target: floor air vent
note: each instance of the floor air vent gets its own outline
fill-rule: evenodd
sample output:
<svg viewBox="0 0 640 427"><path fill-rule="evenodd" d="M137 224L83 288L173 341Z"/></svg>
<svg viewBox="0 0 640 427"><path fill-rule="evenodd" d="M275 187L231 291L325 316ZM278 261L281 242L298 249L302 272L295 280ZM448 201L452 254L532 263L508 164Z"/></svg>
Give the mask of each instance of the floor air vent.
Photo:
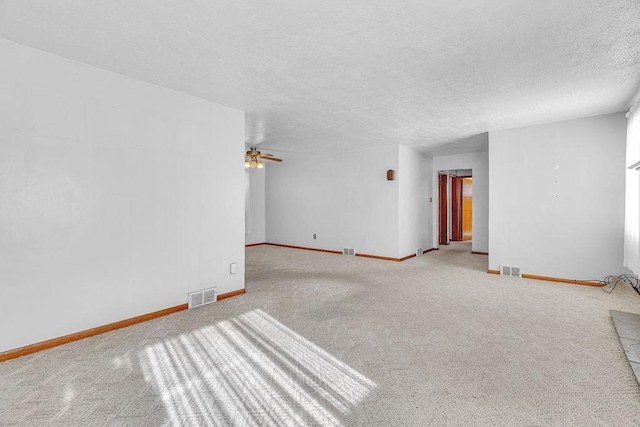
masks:
<svg viewBox="0 0 640 427"><path fill-rule="evenodd" d="M188 293L188 303L189 309L200 306L209 304L213 302L217 301L217 291L215 287L210 288L194 292Z"/></svg>
<svg viewBox="0 0 640 427"><path fill-rule="evenodd" d="M516 277L522 277L521 274L520 269L519 267L501 266L500 270L500 274L503 275L511 276Z"/></svg>
<svg viewBox="0 0 640 427"><path fill-rule="evenodd" d="M355 249L353 248L344 248L343 251L343 255L346 255L355 256Z"/></svg>

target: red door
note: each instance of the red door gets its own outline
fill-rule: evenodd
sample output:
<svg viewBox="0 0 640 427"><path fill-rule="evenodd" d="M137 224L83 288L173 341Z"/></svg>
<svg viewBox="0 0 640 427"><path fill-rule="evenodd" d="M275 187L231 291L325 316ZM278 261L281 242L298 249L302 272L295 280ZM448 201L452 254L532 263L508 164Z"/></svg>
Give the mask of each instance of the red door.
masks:
<svg viewBox="0 0 640 427"><path fill-rule="evenodd" d="M449 245L448 232L448 219L447 198L448 174L444 173L440 173L439 176L439 245Z"/></svg>

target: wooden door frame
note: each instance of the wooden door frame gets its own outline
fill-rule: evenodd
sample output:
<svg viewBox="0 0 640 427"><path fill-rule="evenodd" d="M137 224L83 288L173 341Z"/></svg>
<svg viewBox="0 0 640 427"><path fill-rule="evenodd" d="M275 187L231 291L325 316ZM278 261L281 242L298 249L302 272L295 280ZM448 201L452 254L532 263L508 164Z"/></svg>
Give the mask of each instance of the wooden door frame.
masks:
<svg viewBox="0 0 640 427"><path fill-rule="evenodd" d="M462 211L461 220L461 233L462 241L468 241L473 239L473 176L468 176L466 177L461 177L462 184L461 191L461 200L462 206L461 213ZM469 228L470 234L465 234L465 228L464 224L466 215L465 214L466 209L470 209L470 218L469 218L471 222ZM465 183L466 179L470 181L469 185L471 190L471 194L469 198L469 204L465 206Z"/></svg>
<svg viewBox="0 0 640 427"><path fill-rule="evenodd" d="M459 199L459 212L460 241L463 241L462 224L462 180L465 178L473 178L473 175L467 175L455 176L451 175L451 170L440 170L437 172L438 180L437 189L438 193L438 245L450 245L450 240L454 242L453 233L454 230L452 225L452 238L449 240L449 228L450 216L453 217L453 205L452 208L451 215L449 215L449 202L448 197L449 179L453 180L455 178L459 179L460 184ZM452 186L452 197L453 195L453 184Z"/></svg>
<svg viewBox="0 0 640 427"><path fill-rule="evenodd" d="M462 180L464 178L457 176L451 176L451 241L462 241Z"/></svg>

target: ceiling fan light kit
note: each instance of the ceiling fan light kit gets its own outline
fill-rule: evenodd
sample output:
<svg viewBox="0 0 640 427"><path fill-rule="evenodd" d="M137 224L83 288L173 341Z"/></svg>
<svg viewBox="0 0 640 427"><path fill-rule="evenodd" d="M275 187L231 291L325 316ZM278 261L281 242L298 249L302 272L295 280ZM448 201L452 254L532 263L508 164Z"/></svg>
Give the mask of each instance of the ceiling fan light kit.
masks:
<svg viewBox="0 0 640 427"><path fill-rule="evenodd" d="M247 170L248 168L255 169L264 169L264 164L261 159L271 160L272 161L280 162L283 160L273 156L272 154L263 154L254 147L247 151L245 159L244 166Z"/></svg>

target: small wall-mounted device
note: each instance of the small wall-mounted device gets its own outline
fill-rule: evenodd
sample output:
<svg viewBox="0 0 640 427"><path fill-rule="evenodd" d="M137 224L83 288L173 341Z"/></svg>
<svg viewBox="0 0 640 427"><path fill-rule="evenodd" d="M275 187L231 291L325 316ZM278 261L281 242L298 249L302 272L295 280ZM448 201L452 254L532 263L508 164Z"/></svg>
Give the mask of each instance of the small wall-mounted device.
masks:
<svg viewBox="0 0 640 427"><path fill-rule="evenodd" d="M230 264L230 274L234 275L237 274L238 270L238 266L236 262Z"/></svg>
<svg viewBox="0 0 640 427"><path fill-rule="evenodd" d="M388 170L387 173L387 180L391 181L395 180L396 176L396 174L395 170Z"/></svg>

